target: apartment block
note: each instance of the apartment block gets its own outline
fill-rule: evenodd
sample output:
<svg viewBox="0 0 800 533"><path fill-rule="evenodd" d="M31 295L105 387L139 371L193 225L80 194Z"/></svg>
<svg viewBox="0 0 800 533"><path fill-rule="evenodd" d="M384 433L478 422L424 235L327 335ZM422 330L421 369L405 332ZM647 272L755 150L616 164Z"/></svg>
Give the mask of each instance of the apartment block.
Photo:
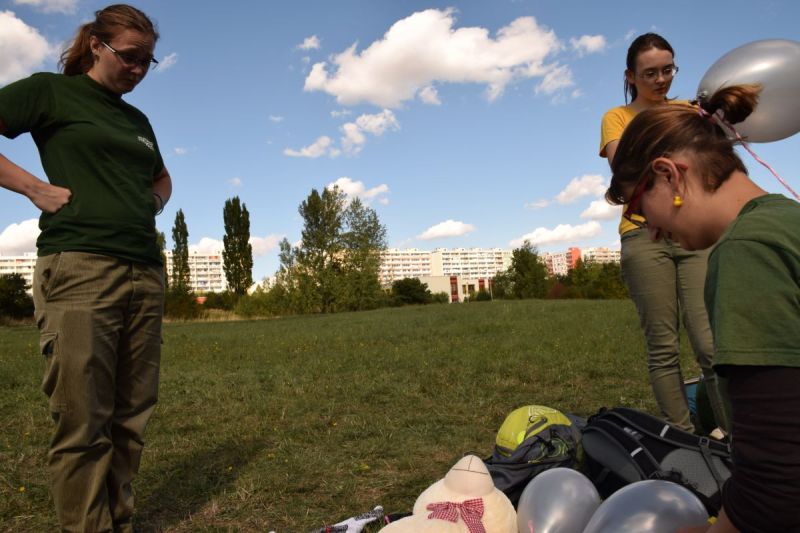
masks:
<svg viewBox="0 0 800 533"><path fill-rule="evenodd" d="M11 274L21 274L29 287L33 284L33 276L37 255L34 251L22 255L8 256L0 255L0 275ZM27 292L31 292L30 288Z"/></svg>
<svg viewBox="0 0 800 533"><path fill-rule="evenodd" d="M213 292L221 292L227 290L227 281L224 273L223 266L222 252L202 253L195 251L190 251L188 259L190 274L189 286L191 290L198 293ZM171 251L166 251L167 266L167 274L171 280L173 268L173 255Z"/></svg>
<svg viewBox="0 0 800 533"><path fill-rule="evenodd" d="M414 249L399 249L394 248L386 250L383 254L380 272L380 280L382 284L387 285L397 280L410 277L415 278L448 276L455 276L473 279L490 278L500 272L507 270L511 264L512 252L498 248L487 249L477 248L463 248L449 249L439 248L429 251Z"/></svg>

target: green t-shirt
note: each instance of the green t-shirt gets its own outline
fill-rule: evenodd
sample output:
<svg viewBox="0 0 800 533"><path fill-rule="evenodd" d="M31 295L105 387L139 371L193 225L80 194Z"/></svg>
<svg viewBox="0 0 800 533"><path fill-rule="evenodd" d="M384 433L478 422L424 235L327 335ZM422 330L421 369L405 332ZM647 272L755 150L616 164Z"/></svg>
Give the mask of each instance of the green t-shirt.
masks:
<svg viewBox="0 0 800 533"><path fill-rule="evenodd" d="M157 244L154 212L157 206L153 195L153 178L163 170L164 165L151 125L144 114L86 75L71 76L49 73L40 73L0 88L0 116L7 126L5 136L12 138L29 131L38 148L44 170L50 183L70 189L72 195L69 203L54 214L42 213L39 224L41 232L37 242L38 254L42 256L64 251L80 251L109 255L134 261L161 264L160 250Z"/></svg>
<svg viewBox="0 0 800 533"><path fill-rule="evenodd" d="M778 194L767 194L747 203L710 253L705 288L705 300L715 344L714 367L724 374L724 365L800 366L800 204Z"/></svg>

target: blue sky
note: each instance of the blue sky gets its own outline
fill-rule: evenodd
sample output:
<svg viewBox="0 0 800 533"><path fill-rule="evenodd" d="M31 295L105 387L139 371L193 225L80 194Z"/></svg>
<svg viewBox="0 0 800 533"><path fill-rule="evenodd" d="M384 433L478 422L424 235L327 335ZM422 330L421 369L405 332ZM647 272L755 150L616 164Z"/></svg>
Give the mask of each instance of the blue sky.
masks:
<svg viewBox="0 0 800 533"><path fill-rule="evenodd" d="M296 243L303 225L296 209L311 191L337 182L349 195L357 195L375 209L386 226L390 247L514 247L527 236L543 251L559 251L571 246L618 246L618 212L602 205L600 196L610 176L606 161L597 156L600 118L606 109L623 103L622 77L627 46L636 34L656 30L672 42L680 69L670 96L692 98L705 71L727 51L754 40L773 38L799 39L800 4L792 0L672 2L537 0L454 1L325 0L200 2L185 0L145 0L135 3L157 22L161 35L155 53L161 64L126 99L149 115L174 183L174 195L157 224L169 237L177 208L184 209L192 246L211 248L223 237L222 209L225 200L237 194L250 210L257 280L277 269L277 243L283 236ZM80 25L108 3L91 0L0 0L0 86L36 71L55 71L57 54ZM24 197L0 190L0 254L34 251L36 209ZM800 135L782 141L753 146L795 189L800 189ZM44 177L33 143L28 135L12 141L0 138L0 153L40 177ZM745 154L744 159L757 183L772 192L783 192L775 178Z"/></svg>

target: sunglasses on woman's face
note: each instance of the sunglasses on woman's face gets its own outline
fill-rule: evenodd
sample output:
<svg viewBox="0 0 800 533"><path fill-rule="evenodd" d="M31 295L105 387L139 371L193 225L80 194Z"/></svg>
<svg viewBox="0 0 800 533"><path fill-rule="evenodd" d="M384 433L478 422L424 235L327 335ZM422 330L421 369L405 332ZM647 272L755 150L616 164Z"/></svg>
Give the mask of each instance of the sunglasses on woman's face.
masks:
<svg viewBox="0 0 800 533"><path fill-rule="evenodd" d="M119 51L104 41L100 42L109 50L127 67L131 67L138 66L145 70L149 69L153 65L157 65L158 61L152 56L147 56L143 57L138 54L127 52Z"/></svg>
<svg viewBox="0 0 800 533"><path fill-rule="evenodd" d="M649 174L649 176L641 178L637 184L627 204L627 207L622 216L627 220L634 222L633 217L638 217L645 218L641 210L642 197L644 193L653 180L653 176ZM688 165L682 163L674 162L679 171L683 173L688 170Z"/></svg>

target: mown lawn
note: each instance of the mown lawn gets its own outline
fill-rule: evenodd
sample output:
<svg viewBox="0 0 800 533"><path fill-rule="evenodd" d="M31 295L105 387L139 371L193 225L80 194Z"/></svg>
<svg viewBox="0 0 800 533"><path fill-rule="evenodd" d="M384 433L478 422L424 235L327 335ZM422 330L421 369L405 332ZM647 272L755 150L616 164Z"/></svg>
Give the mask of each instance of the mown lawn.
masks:
<svg viewBox="0 0 800 533"><path fill-rule="evenodd" d="M465 451L489 455L496 431L507 413L523 404L540 404L586 416L603 406L624 405L655 412L646 377L643 341L631 301L497 301L480 303L387 309L368 312L237 322L170 323L165 326L159 406L149 426L143 463L137 483L137 527L142 531L307 531L383 505L387 512L409 511L419 492L441 477ZM0 531L55 531L57 527L45 474L45 453L51 429L45 396L38 390L43 368L35 328L0 328ZM689 350L684 347L686 375L696 374Z"/></svg>

